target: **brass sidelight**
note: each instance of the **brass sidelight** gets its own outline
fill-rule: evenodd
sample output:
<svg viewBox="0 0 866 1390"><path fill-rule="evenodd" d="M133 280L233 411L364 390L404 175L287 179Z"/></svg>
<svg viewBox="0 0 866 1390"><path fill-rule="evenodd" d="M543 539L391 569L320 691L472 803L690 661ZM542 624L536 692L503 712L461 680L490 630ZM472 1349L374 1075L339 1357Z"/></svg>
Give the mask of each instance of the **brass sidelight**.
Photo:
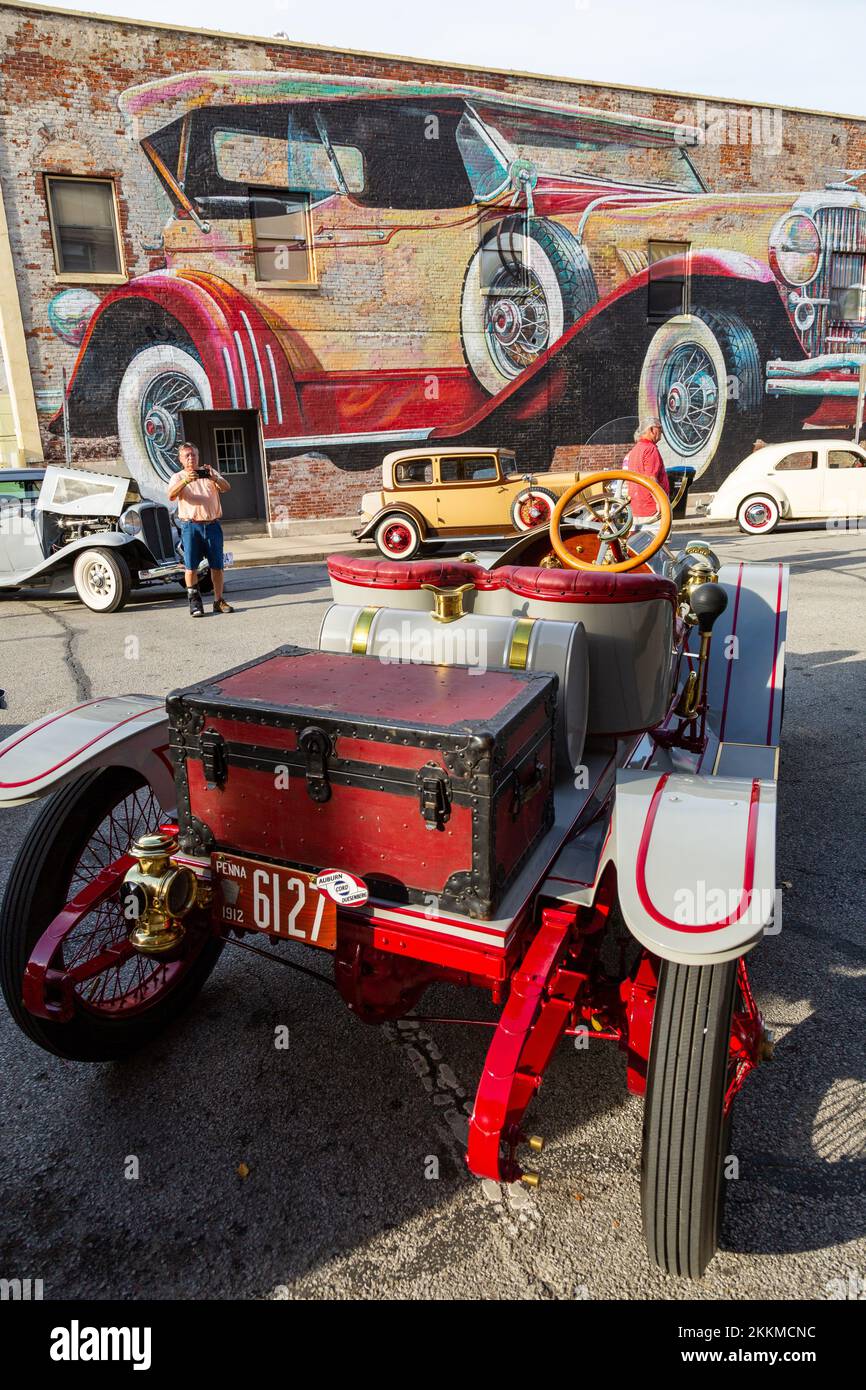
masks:
<svg viewBox="0 0 866 1390"><path fill-rule="evenodd" d="M199 882L191 869L173 864L171 857L178 849L177 837L164 832L143 834L133 844L129 852L138 861L126 874L121 892L122 908L127 919L135 923L128 938L134 949L144 954L157 955L172 951L184 937L185 931L182 920L199 901Z"/></svg>
<svg viewBox="0 0 866 1390"><path fill-rule="evenodd" d="M434 609L431 615L434 620L443 623L449 623L464 617L463 596L467 591L474 590L474 584L470 582L454 588L442 588L428 583L422 584L421 588L431 592L434 600Z"/></svg>

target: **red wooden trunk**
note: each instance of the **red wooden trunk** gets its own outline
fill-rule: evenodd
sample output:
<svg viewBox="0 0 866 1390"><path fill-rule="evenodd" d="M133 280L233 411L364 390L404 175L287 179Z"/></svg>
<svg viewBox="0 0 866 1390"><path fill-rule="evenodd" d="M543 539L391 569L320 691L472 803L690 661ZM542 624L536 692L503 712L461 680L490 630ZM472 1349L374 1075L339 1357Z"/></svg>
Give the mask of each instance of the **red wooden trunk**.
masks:
<svg viewBox="0 0 866 1390"><path fill-rule="evenodd" d="M311 871L340 867L363 877L374 897L491 917L524 861L553 820L553 723L556 687L555 676L406 664L383 664L379 659L308 651L290 646L168 697L182 845L187 852L233 851Z"/></svg>

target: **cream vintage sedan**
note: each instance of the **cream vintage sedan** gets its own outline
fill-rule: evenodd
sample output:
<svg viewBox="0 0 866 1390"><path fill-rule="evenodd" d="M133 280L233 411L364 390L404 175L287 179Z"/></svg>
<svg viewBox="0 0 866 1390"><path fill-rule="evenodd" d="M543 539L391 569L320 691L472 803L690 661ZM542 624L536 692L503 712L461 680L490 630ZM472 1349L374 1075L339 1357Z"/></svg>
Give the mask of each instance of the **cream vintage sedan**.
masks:
<svg viewBox="0 0 866 1390"><path fill-rule="evenodd" d="M442 447L397 451L387 455L382 464L382 490L365 494L361 501L362 525L353 532L360 539L373 539L382 554L391 559L407 560L418 554L425 540L509 535L549 523L558 499L581 475L573 472L546 472L531 476L519 467L514 452L498 448Z"/></svg>
<svg viewBox="0 0 866 1390"><path fill-rule="evenodd" d="M804 520L812 518L866 516L866 448L838 438L817 438L765 446L757 449L728 476L710 502L706 515L713 520L736 520L741 530L748 534L765 534L774 530L781 520Z"/></svg>

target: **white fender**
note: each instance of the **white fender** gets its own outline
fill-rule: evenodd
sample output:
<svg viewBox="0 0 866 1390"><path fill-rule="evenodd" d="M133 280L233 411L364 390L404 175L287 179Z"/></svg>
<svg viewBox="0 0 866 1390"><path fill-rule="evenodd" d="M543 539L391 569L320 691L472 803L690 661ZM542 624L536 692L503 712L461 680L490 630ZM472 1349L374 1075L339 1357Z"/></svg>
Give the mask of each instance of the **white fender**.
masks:
<svg viewBox="0 0 866 1390"><path fill-rule="evenodd" d="M164 700L138 695L93 699L70 709L51 714L27 726L0 743L0 806L21 805L41 798L69 780L97 767L122 766L138 769L151 786L164 811L172 811L176 804L173 770L168 754L168 723Z"/></svg>
<svg viewBox="0 0 866 1390"><path fill-rule="evenodd" d="M776 887L775 866L776 782L758 778L697 776L648 770L618 770L610 855L616 862L619 900L627 925L637 939L652 953L678 963L699 965L732 960L755 946L773 919Z"/></svg>

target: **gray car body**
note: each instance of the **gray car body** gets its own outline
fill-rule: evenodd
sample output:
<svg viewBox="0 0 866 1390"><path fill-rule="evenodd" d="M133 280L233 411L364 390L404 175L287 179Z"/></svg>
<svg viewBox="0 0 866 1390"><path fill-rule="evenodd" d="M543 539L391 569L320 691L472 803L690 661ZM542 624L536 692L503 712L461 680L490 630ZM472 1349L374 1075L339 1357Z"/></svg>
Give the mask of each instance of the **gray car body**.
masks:
<svg viewBox="0 0 866 1390"><path fill-rule="evenodd" d="M133 573L161 569L159 578L171 580L181 578L183 566L179 556L156 555L141 537L126 533L121 528L126 513L161 506L148 500L136 501L131 508L123 505L129 480L80 469L49 469L4 470L0 475L0 589L21 587L32 584L45 585L55 594L75 593L72 572L76 556L87 549L110 549L121 553ZM93 479L94 496L92 503L85 495L72 506L46 504L41 492L46 480L72 479L85 490L88 477ZM87 524L88 519L107 515L114 524L54 547L50 539L51 522L39 518L62 518ZM96 494L109 484L113 485L110 499ZM3 491L3 487L21 485L21 495Z"/></svg>

